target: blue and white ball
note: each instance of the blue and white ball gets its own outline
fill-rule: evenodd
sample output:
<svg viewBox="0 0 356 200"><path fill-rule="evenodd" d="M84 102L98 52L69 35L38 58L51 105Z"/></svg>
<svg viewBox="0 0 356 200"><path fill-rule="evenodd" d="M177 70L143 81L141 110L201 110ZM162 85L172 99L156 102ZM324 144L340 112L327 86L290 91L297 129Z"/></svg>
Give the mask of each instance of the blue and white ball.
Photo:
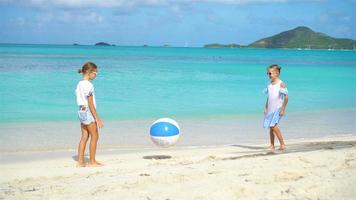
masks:
<svg viewBox="0 0 356 200"><path fill-rule="evenodd" d="M161 147L167 147L175 145L178 141L180 134L180 129L178 123L172 119L168 118L161 118L157 120L151 125L150 132L151 140L157 145Z"/></svg>

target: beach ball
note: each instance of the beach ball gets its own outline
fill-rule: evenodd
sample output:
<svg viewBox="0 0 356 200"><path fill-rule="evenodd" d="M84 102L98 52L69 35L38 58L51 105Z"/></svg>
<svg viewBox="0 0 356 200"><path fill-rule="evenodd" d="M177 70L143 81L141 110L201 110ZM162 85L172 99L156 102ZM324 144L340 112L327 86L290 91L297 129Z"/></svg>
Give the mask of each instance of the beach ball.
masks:
<svg viewBox="0 0 356 200"><path fill-rule="evenodd" d="M177 122L172 119L168 118L161 118L157 120L151 125L150 132L151 139L157 146L162 147L167 147L175 145L178 141L180 134L180 129Z"/></svg>

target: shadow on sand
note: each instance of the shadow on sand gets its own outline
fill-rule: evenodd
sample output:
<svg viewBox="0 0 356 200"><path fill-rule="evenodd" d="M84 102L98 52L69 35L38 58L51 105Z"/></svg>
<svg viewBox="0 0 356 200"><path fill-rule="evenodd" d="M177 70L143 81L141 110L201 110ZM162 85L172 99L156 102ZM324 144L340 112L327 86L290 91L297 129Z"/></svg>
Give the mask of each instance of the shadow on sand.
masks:
<svg viewBox="0 0 356 200"><path fill-rule="evenodd" d="M90 160L88 155L84 155L84 160L85 162L89 162ZM78 155L73 155L72 158L74 161L78 162Z"/></svg>
<svg viewBox="0 0 356 200"><path fill-rule="evenodd" d="M241 151L235 153L250 153L246 155L236 156L234 156L221 159L224 160L233 160L252 157L268 156L273 155L285 154L303 152L309 152L323 150L333 150L340 149L351 148L356 146L356 141L331 141L327 142L310 142L294 144L287 145L287 149L282 151L278 150L273 151L269 151L264 147L257 146L239 145L233 145L231 146L243 148L251 150L255 150L253 151Z"/></svg>
<svg viewBox="0 0 356 200"><path fill-rule="evenodd" d="M151 155L149 156L143 156L143 159L147 159L154 160L152 159L157 160L168 159L173 158L171 156L167 155Z"/></svg>

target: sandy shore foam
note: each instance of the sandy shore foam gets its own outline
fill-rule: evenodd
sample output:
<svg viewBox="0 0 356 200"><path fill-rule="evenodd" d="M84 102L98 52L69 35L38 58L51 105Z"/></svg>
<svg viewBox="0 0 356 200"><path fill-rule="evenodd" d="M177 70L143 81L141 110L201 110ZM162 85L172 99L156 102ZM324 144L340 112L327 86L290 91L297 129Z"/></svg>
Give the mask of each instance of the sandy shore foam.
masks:
<svg viewBox="0 0 356 200"><path fill-rule="evenodd" d="M91 168L75 168L75 152L66 152L59 156L50 157L51 152L47 152L46 159L25 159L2 163L0 167L0 199L143 199L147 200L152 199L262 199L354 199L356 184L356 135L349 136L287 141L288 147L287 151L276 151L272 153L265 150L265 145L234 145L217 147L157 149L122 152L99 152L98 160L104 163L105 167ZM12 155L16 158L20 158L17 153Z"/></svg>
<svg viewBox="0 0 356 200"><path fill-rule="evenodd" d="M262 143L269 139L269 130L262 128L263 117L260 115L247 115L245 116L227 116L199 118L175 118L181 128L181 134L178 145L179 147L188 146L217 145L249 143ZM80 127L78 121L62 122L44 122L10 123L0 123L0 154L4 152L39 151L48 151L70 149L76 148L81 136ZM321 111L294 113L290 113L281 120L280 127L284 137L288 139L305 138L318 138L326 136L351 134L355 133L356 127L356 108L344 109ZM136 147L151 148L153 145L149 136L149 131L151 124L157 119L146 119L142 120L105 121L105 127L100 130L99 149L120 148L124 146L129 148ZM339 128L334 128L336 123Z"/></svg>

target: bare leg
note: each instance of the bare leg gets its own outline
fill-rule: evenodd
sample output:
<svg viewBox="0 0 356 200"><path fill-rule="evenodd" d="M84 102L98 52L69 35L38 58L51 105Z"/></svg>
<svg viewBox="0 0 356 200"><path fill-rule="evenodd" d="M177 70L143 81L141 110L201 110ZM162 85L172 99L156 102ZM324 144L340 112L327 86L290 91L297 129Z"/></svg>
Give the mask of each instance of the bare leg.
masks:
<svg viewBox="0 0 356 200"><path fill-rule="evenodd" d="M280 130L276 125L275 127L274 125L273 130L276 135L278 139L280 144L280 148L278 149L283 150L287 147L286 146L283 139L282 134Z"/></svg>
<svg viewBox="0 0 356 200"><path fill-rule="evenodd" d="M96 152L97 144L99 137L96 123L92 123L88 125L88 128L91 139L90 140L89 150L90 152L90 166L100 166L101 164L97 162L95 158Z"/></svg>
<svg viewBox="0 0 356 200"><path fill-rule="evenodd" d="M88 130L86 126L87 125L81 124L81 128L82 136L80 142L78 146L78 167L85 167L85 163L84 156L86 144L88 140L89 135Z"/></svg>
<svg viewBox="0 0 356 200"><path fill-rule="evenodd" d="M270 143L269 150L274 150L275 149L274 142L275 137L273 132L273 128L270 128Z"/></svg>

